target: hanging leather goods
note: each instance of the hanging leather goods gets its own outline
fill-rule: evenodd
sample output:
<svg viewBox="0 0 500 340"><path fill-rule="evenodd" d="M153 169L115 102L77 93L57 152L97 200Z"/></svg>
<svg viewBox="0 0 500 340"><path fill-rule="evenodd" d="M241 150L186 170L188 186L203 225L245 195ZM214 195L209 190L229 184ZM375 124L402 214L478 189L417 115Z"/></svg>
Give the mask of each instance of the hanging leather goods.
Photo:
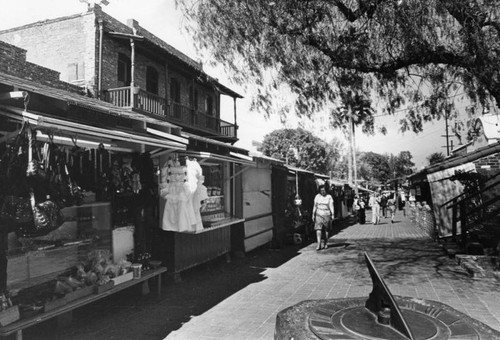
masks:
<svg viewBox="0 0 500 340"><path fill-rule="evenodd" d="M2 229L7 228L7 232L17 231L18 229L23 228L23 229L28 228L33 224L33 215L31 206L29 198L19 196L9 195L4 198L2 206L0 212L0 216L2 220L1 227Z"/></svg>
<svg viewBox="0 0 500 340"><path fill-rule="evenodd" d="M20 225L16 231L16 236L26 238L43 236L60 227L64 222L64 217L58 205L47 196L47 199L43 202L36 204L35 195L32 189L30 192L30 203L32 211L32 223Z"/></svg>
<svg viewBox="0 0 500 340"><path fill-rule="evenodd" d="M6 176L8 179L11 178L11 175L17 175L19 174L18 170L25 169L25 163L26 159L23 156L23 147L25 143L26 133L27 128L29 123L24 120L22 126L17 135L14 141L11 145L11 151L7 163Z"/></svg>
<svg viewBox="0 0 500 340"><path fill-rule="evenodd" d="M33 158L34 149L36 148L36 139L34 135L34 132L28 124L27 130L28 142L28 164L26 172L26 176L32 178L43 180L46 178L46 173L43 164Z"/></svg>

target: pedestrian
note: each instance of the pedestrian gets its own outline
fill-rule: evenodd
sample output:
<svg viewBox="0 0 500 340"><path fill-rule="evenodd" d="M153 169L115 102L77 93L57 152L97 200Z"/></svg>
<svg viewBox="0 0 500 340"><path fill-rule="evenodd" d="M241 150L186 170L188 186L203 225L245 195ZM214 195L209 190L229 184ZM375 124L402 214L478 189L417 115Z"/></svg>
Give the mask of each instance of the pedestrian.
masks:
<svg viewBox="0 0 500 340"><path fill-rule="evenodd" d="M362 194L359 197L358 204L360 208L359 207L358 214L358 223L361 224L365 224L366 220L365 210L366 206L366 203Z"/></svg>
<svg viewBox="0 0 500 340"><path fill-rule="evenodd" d="M380 197L380 207L382 215L385 218L387 218L387 204L388 198L386 193L383 193Z"/></svg>
<svg viewBox="0 0 500 340"><path fill-rule="evenodd" d="M395 214L396 210L396 200L395 195L397 194L394 194L388 199L387 204L387 208L389 211L391 218L391 224L394 223Z"/></svg>
<svg viewBox="0 0 500 340"><path fill-rule="evenodd" d="M378 193L374 193L370 196L369 205L372 210L372 224L378 224L380 221L380 196Z"/></svg>
<svg viewBox="0 0 500 340"><path fill-rule="evenodd" d="M402 191L400 194L400 196L398 202L398 208L403 211L403 216L406 216L405 209L405 204L406 200L405 193Z"/></svg>
<svg viewBox="0 0 500 340"><path fill-rule="evenodd" d="M358 223L359 223L359 209L360 211L359 199L358 195L356 195L354 196L353 205L353 213L355 218L355 222Z"/></svg>
<svg viewBox="0 0 500 340"><path fill-rule="evenodd" d="M312 214L313 214L314 228L315 232L316 230L317 246L316 250L321 250L321 244L322 236L324 236L324 249L328 248L328 230L333 220L334 214L334 210L333 199L331 195L327 194L324 184L319 187L319 193L315 196Z"/></svg>

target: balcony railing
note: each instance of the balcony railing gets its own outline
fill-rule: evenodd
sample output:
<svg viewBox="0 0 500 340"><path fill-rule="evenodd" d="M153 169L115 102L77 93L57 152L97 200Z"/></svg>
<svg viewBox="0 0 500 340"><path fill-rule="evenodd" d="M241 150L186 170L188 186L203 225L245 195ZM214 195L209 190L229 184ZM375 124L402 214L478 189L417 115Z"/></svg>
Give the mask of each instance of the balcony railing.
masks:
<svg viewBox="0 0 500 340"><path fill-rule="evenodd" d="M173 102L169 104L164 98L146 91L139 88L135 91L133 105L132 104L130 95L131 91L131 87L120 87L122 88L108 89L105 94L105 101L117 106L139 109L152 114L165 117L172 122L180 125L194 128L215 134L221 136L233 138L237 138L236 125L222 120L216 117L198 111L190 107L177 103Z"/></svg>

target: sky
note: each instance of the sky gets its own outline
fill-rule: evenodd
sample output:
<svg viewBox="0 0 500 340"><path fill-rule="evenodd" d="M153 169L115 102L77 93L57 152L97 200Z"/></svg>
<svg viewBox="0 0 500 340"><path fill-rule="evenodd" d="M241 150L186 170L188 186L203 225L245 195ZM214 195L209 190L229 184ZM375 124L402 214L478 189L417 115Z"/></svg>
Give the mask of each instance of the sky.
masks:
<svg viewBox="0 0 500 340"><path fill-rule="evenodd" d="M195 60L200 60L190 38L181 28L183 17L175 7L175 0L108 0L109 4L102 7L105 12L123 22L131 18L136 19L140 25L166 42ZM356 136L356 146L358 150L392 154L396 155L403 151L410 151L417 168L421 168L427 164L427 157L434 152L443 152L446 156L445 141L445 124L443 120L424 125L424 132L417 134L410 132L403 134L398 131L399 116L381 116L376 118L376 125L386 125L389 131L387 135L365 136L358 130ZM297 119L290 117L284 125L277 116L273 116L266 119L262 113L249 111L250 99L245 90L231 83L223 70L204 67L206 73L217 78L222 83L245 97L237 101L237 124L239 125L237 146L253 151L255 150L254 141L261 142L264 136L276 129L297 127ZM4 3L0 12L0 30L48 19L85 12L87 8L86 0L52 0L48 1L32 0L19 0ZM232 99L222 107L221 118L234 123ZM332 130L325 135L341 135L338 131Z"/></svg>

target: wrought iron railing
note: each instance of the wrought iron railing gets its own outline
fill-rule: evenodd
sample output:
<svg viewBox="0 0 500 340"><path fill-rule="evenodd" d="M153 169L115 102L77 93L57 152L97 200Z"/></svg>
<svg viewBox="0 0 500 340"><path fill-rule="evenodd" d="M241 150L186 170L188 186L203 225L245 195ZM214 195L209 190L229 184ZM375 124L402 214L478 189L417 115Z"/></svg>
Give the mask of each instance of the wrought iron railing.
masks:
<svg viewBox="0 0 500 340"><path fill-rule="evenodd" d="M168 103L164 98L146 91L139 88L135 91L133 105L130 97L131 87L122 87L120 88L108 89L105 93L105 101L117 106L139 109L152 114L167 117L172 123L192 127L221 136L233 138L237 138L237 132L236 125L225 121L211 115L196 110L190 107L174 102Z"/></svg>

